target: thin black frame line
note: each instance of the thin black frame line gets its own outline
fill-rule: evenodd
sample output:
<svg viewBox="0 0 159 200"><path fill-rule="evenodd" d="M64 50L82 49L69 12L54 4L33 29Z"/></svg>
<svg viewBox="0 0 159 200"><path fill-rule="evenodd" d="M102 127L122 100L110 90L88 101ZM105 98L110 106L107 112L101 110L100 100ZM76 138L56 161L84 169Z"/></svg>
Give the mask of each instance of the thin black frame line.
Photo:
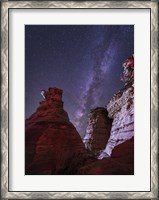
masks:
<svg viewBox="0 0 159 200"><path fill-rule="evenodd" d="M26 158L25 154L26 144L25 146L26 136L25 132L26 128L26 117L25 119L26 113L26 91L25 93L26 85L26 80L25 82L26 78L26 69L25 65L26 61L26 55L25 51L26 53L25 47L26 49L26 36L25 38L26 32L26 24L24 24L24 131L23 129L24 133L24 142L23 140L24 146L24 160L23 158L24 166L24 174L23 174L25 177L26 167L26 160L25 162Z"/></svg>
<svg viewBox="0 0 159 200"><path fill-rule="evenodd" d="M106 26L107 24L29 24L25 24L25 26L46 26L44 25L49 26L55 26L53 25L60 26L86 26L84 25L89 26L99 26L97 25L102 26ZM109 26L114 25L115 26L119 26L117 25L122 26L135 26L135 24L108 24L108 25Z"/></svg>
<svg viewBox="0 0 159 200"><path fill-rule="evenodd" d="M82 8L8 8L8 192L151 192L151 147L150 150L150 190L146 191L10 191L9 188L9 13L10 9L84 9ZM150 148L151 146L151 8L141 8L142 9L146 9L150 10ZM124 9L122 8L83 8L86 9L121 9L119 10ZM139 9L140 11L140 8L124 8L125 9Z"/></svg>

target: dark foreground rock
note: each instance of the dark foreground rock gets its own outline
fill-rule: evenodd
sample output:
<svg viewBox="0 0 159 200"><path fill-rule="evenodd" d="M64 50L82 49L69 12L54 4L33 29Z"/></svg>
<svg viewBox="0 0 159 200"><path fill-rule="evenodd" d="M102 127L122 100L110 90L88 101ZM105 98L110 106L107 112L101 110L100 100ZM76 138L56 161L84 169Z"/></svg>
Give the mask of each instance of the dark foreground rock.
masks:
<svg viewBox="0 0 159 200"><path fill-rule="evenodd" d="M112 152L112 156L110 157L104 158L101 160L96 160L89 162L80 168L78 173L84 175L133 175L134 173L134 138L131 139L115 147Z"/></svg>

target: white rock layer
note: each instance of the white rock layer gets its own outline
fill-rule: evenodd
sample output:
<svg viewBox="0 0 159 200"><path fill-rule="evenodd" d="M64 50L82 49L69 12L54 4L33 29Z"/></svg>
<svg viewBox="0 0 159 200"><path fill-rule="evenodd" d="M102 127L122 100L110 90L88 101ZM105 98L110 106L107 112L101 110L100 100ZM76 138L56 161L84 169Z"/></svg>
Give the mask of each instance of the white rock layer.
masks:
<svg viewBox="0 0 159 200"><path fill-rule="evenodd" d="M101 159L105 157L110 157L113 149L114 149L114 147L130 139L134 136L134 94L133 73L133 57L130 57L123 65L124 69L123 73L125 77L125 89L122 91L120 91L116 94L112 98L107 106L108 116L109 117L113 119L112 127L111 130L110 137L106 146L106 147L101 153L98 157L98 159Z"/></svg>

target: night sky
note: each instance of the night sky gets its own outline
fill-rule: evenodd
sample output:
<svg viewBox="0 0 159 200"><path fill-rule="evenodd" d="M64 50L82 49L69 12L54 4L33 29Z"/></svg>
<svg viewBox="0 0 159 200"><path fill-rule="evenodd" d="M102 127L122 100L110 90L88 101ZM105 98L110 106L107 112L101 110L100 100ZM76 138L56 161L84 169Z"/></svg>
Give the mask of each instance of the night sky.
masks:
<svg viewBox="0 0 159 200"><path fill-rule="evenodd" d="M120 79L120 75L122 71L122 63L130 56L134 53L134 25L26 25L25 28L25 108L26 118L28 118L36 109L39 105L39 102L43 99L40 93L42 89L46 90L50 87L57 87L63 89L63 94L64 108L67 112L71 121L77 129L81 136L83 137L86 127L89 110L96 107L106 106L113 94L123 87L123 84Z"/></svg>

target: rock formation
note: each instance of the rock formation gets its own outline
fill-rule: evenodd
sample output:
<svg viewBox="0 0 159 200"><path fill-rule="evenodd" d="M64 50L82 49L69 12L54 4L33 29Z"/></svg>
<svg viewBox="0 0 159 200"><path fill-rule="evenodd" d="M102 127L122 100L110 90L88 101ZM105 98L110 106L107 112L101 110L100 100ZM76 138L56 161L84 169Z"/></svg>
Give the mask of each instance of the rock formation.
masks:
<svg viewBox="0 0 159 200"><path fill-rule="evenodd" d="M121 78L123 82L124 81L125 85L124 89L115 94L110 101L107 106L108 113L108 117L112 118L113 120L110 136L110 137L107 144L105 149L103 151L98 158L100 159L111 156L112 152L113 149L118 145L130 139L134 136L134 57L132 57L134 56L130 57L124 62L123 67L124 68L123 73Z"/></svg>
<svg viewBox="0 0 159 200"><path fill-rule="evenodd" d="M79 171L78 174L85 175L133 175L134 173L134 138L130 138L132 139L126 141L121 144L120 144L113 149L111 157L103 158L105 159L97 160L97 159L84 164L83 166L79 167Z"/></svg>
<svg viewBox="0 0 159 200"><path fill-rule="evenodd" d="M98 156L101 150L103 150L107 143L110 136L110 131L112 123L112 120L107 116L108 114L107 110L105 108L101 107L97 107L97 108L91 110L89 115L88 117L89 119L85 137L84 136L83 141L84 143L86 148L90 150L94 155Z"/></svg>
<svg viewBox="0 0 159 200"><path fill-rule="evenodd" d="M59 174L68 175L75 175L73 174L82 175L130 175L134 174L134 96L134 57L132 56L125 61L123 65L124 69L121 78L125 83L124 88L114 95L108 104L107 108L99 107L90 111L88 125L85 136L82 143L81 138L73 125L69 120L67 112L63 110L62 90L55 88L51 88L47 91L43 90L41 93L44 99L40 104L35 113L31 117L26 120L25 129L25 174L28 175L34 174L41 175L46 174L51 175ZM96 157L98 156L99 160Z"/></svg>
<svg viewBox="0 0 159 200"><path fill-rule="evenodd" d="M42 92L44 99L40 104L35 113L31 117L26 120L25 143L25 175L34 174L77 174L76 170L82 161L83 162L87 155L84 145L78 133L75 128L69 120L67 113L63 110L62 94L62 90L55 88L49 88L49 90Z"/></svg>

